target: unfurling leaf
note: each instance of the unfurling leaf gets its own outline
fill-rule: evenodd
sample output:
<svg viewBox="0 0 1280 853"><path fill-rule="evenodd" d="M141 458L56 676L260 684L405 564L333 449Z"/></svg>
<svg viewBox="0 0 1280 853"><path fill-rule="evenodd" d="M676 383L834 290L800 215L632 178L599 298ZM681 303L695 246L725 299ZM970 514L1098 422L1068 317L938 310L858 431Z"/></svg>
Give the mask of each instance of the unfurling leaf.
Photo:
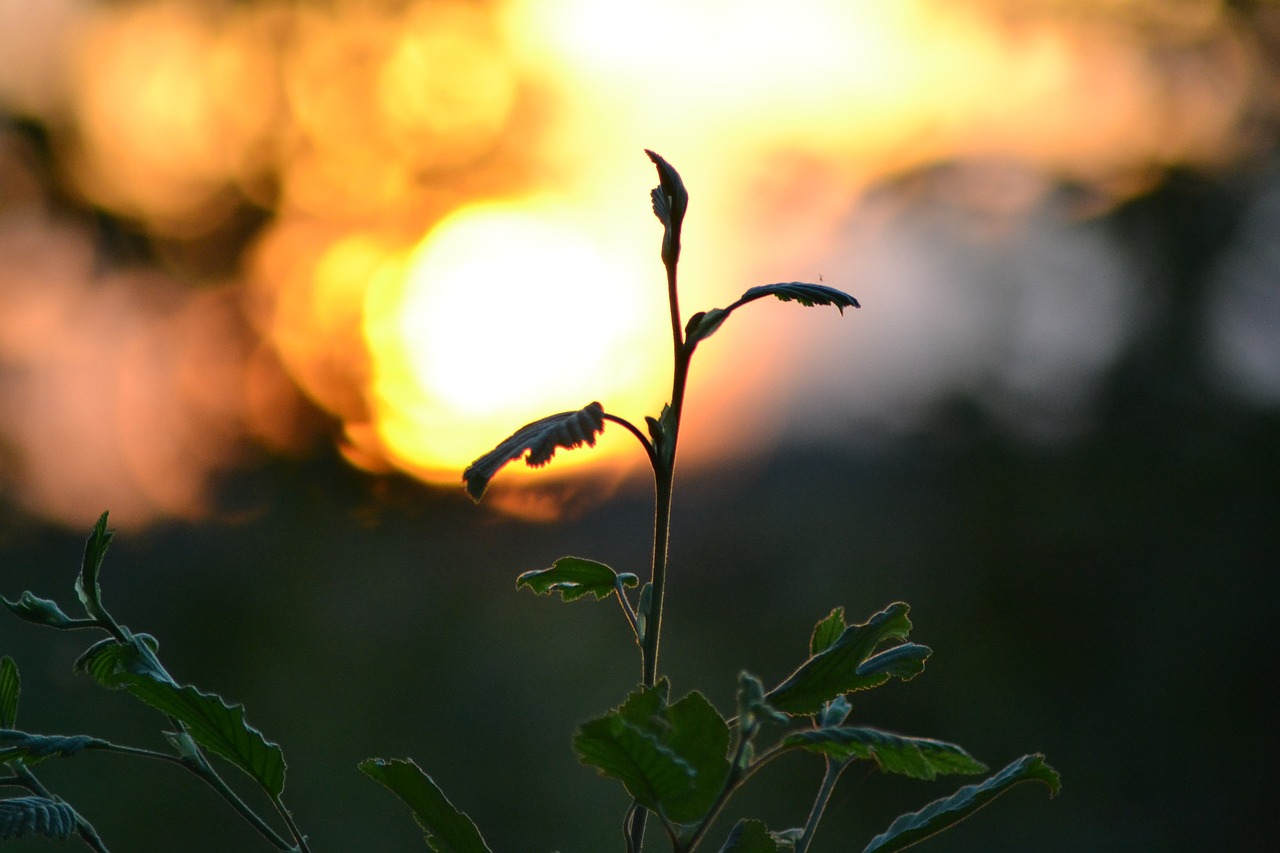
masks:
<svg viewBox="0 0 1280 853"><path fill-rule="evenodd" d="M877 685L885 680L883 673L862 672L861 668L879 645L890 640L905 639L911 628L908 605L898 602L875 615L865 623L846 627L837 639L821 652L812 656L781 684L768 694L767 699L778 710L795 715L818 713L824 703L844 693Z"/></svg>
<svg viewBox="0 0 1280 853"><path fill-rule="evenodd" d="M939 775L983 773L988 768L957 745L931 739L908 737L868 727L835 727L794 732L783 738L783 744L823 754L837 760L855 758L875 760L882 771L924 780L932 780Z"/></svg>
<svg viewBox="0 0 1280 853"><path fill-rule="evenodd" d="M555 414L525 425L488 453L475 460L463 473L463 480L469 494L477 502L481 499L490 481L503 466L527 453L526 462L529 467L539 467L549 462L558 448L572 449L584 444L594 446L597 434L604 428L604 412L600 403L594 402L580 410Z"/></svg>
<svg viewBox="0 0 1280 853"><path fill-rule="evenodd" d="M657 168L660 184L650 192L654 213L664 226L664 235L661 255L664 265L671 270L678 261L680 250L680 238L683 220L688 207L688 193L678 172L663 157L646 148L645 152Z"/></svg>
<svg viewBox="0 0 1280 853"><path fill-rule="evenodd" d="M106 615L101 603L101 591L99 580L101 566L114 533L107 529L108 512L103 512L87 540L81 573L75 583L75 590L88 615L94 619L103 619Z"/></svg>
<svg viewBox="0 0 1280 853"><path fill-rule="evenodd" d="M454 807L431 777L409 759L389 760L370 758L358 764L360 770L385 786L411 808L417 821L426 833L428 846L438 853L491 853L471 818Z"/></svg>
<svg viewBox="0 0 1280 853"><path fill-rule="evenodd" d="M31 591L24 591L18 601L11 601L6 598L0 599L9 610L22 619L33 623L61 629L73 627L94 625L89 619L74 620L67 616L54 601L36 596Z"/></svg>
<svg viewBox="0 0 1280 853"><path fill-rule="evenodd" d="M757 677L744 671L739 673L739 685L737 693L738 713L740 727L744 732L754 730L762 721L769 721L781 725L788 725L790 721L788 717L775 709L766 700L763 684Z"/></svg>
<svg viewBox="0 0 1280 853"><path fill-rule="evenodd" d="M1032 754L1016 760L980 784L965 786L950 796L934 801L919 811L902 815L893 821L888 830L873 838L862 853L887 853L907 848L957 823L980 809L1015 785L1025 781L1039 781L1048 787L1052 798L1060 789L1060 778L1057 772L1045 762L1042 754Z"/></svg>
<svg viewBox="0 0 1280 853"><path fill-rule="evenodd" d="M0 800L0 842L35 834L61 840L68 840L77 829L75 810L65 803L38 796L25 796Z"/></svg>
<svg viewBox="0 0 1280 853"><path fill-rule="evenodd" d="M8 729L0 729L0 763L5 763L20 759L29 766L51 757L66 757L87 749L99 749L109 746L108 742L100 739L82 735L70 736L59 736L39 735Z"/></svg>
<svg viewBox="0 0 1280 853"><path fill-rule="evenodd" d="M613 594L620 584L630 588L639 582L635 574L625 573L620 574L605 564L577 557L565 557L557 560L550 568L526 572L518 576L516 584L518 588L526 586L538 594L560 593L564 601L571 601L593 593L598 600Z"/></svg>

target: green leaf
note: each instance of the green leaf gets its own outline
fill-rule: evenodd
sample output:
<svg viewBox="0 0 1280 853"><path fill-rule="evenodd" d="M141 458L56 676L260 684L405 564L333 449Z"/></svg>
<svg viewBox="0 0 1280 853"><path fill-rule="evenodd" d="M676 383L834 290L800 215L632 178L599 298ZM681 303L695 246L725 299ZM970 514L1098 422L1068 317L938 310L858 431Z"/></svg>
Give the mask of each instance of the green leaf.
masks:
<svg viewBox="0 0 1280 853"><path fill-rule="evenodd" d="M21 691L21 678L16 664L10 656L6 655L0 659L0 728L8 729L16 725L16 717Z"/></svg>
<svg viewBox="0 0 1280 853"><path fill-rule="evenodd" d="M906 682L924 671L926 661L933 653L929 647L913 643L902 643L870 657L857 668L858 681L850 688L854 690L867 689L881 685L894 676Z"/></svg>
<svg viewBox="0 0 1280 853"><path fill-rule="evenodd" d="M433 780L410 759L397 759L389 760L370 758L358 764L360 770L385 786L410 807L417 821L426 833L427 845L437 853L490 853L490 849L484 841L473 821L453 806Z"/></svg>
<svg viewBox="0 0 1280 853"><path fill-rule="evenodd" d="M855 758L875 760L882 771L932 781L939 775L984 773L988 768L957 745L932 739L908 737L868 727L837 727L794 732L782 739L785 746L803 748L841 761Z"/></svg>
<svg viewBox="0 0 1280 853"><path fill-rule="evenodd" d="M0 800L0 840L6 841L34 834L61 840L68 840L76 830L76 814L68 804L38 796L25 796Z"/></svg>
<svg viewBox="0 0 1280 853"><path fill-rule="evenodd" d="M88 615L94 619L105 619L105 613L101 603L101 593L99 578L101 566L114 533L107 529L108 513L104 511L92 530L86 544L81 574L76 579L75 590Z"/></svg>
<svg viewBox="0 0 1280 853"><path fill-rule="evenodd" d="M163 674L158 670L152 658L147 655L146 649L153 653L159 650L159 641L149 634L134 634L131 642L121 643L112 638L106 638L95 643L74 662L73 671L86 673L106 688L117 689L128 686L120 680L120 675L128 673L163 678Z"/></svg>
<svg viewBox="0 0 1280 853"><path fill-rule="evenodd" d="M126 690L137 699L181 722L196 742L235 765L251 777L273 798L278 798L284 789L285 765L281 747L265 739L261 732L246 723L243 705L228 705L220 696L203 693L192 685L178 686L158 671L138 644L144 642L151 651L155 650L155 639L139 633L132 643L119 643L111 639L97 643L76 662L76 669L88 673L103 686Z"/></svg>
<svg viewBox="0 0 1280 853"><path fill-rule="evenodd" d="M812 634L810 648L810 655L817 655L831 647L839 638L846 626L843 607L835 607L828 616L816 624Z"/></svg>
<svg viewBox="0 0 1280 853"><path fill-rule="evenodd" d="M669 269L673 269L679 260L682 223L687 209L689 197L679 173L663 158L649 149L645 149L646 154L657 168L660 184L650 192L654 213L664 226L664 235L661 254L664 265Z"/></svg>
<svg viewBox="0 0 1280 853"><path fill-rule="evenodd" d="M600 403L594 402L580 410L555 414L525 425L488 453L475 460L463 473L463 480L467 491L475 501L479 501L496 473L509 462L522 456L528 451L526 462L529 467L540 467L548 463L558 448L572 449L583 445L594 446L597 434L604 429L604 412Z"/></svg>
<svg viewBox="0 0 1280 853"><path fill-rule="evenodd" d="M2 597L3 604L18 617L33 623L60 629L92 625L91 620L74 620L67 616L54 601L38 597L29 591L24 591L17 603Z"/></svg>
<svg viewBox="0 0 1280 853"><path fill-rule="evenodd" d="M526 586L538 594L560 593L564 601L571 601L593 593L597 599L603 599L613 594L618 585L633 587L639 582L636 576L629 573L620 574L605 564L579 557L565 557L557 560L550 568L522 573L517 579L516 588Z"/></svg>
<svg viewBox="0 0 1280 853"><path fill-rule="evenodd" d="M676 822L687 823L701 819L711 807L730 770L728 761L729 733L727 723L701 694L694 692L670 706L662 697L668 686L665 681L655 688L642 688L631 694L622 706L580 726L573 741L580 760L624 784L631 796L642 804Z"/></svg>
<svg viewBox="0 0 1280 853"><path fill-rule="evenodd" d="M818 713L824 703L846 692L871 686L874 680L859 674L859 668L881 643L894 639L905 639L912 627L907 615L909 606L898 601L863 624L847 626L835 642L819 653L812 656L781 684L768 694L767 698L775 708L788 714L799 715Z"/></svg>
<svg viewBox="0 0 1280 853"><path fill-rule="evenodd" d="M887 853L907 848L957 823L980 809L1015 785L1025 781L1038 781L1048 786L1052 798L1060 789L1060 778L1057 772L1045 762L1042 754L1032 754L1019 758L980 784L965 786L952 795L935 801L919 811L902 815L893 821L887 830L871 840L862 853Z"/></svg>
<svg viewBox="0 0 1280 853"><path fill-rule="evenodd" d="M762 821L745 819L739 821L733 828L719 853L778 853L778 845L767 829L766 825Z"/></svg>
<svg viewBox="0 0 1280 853"><path fill-rule="evenodd" d="M10 729L0 729L0 764L20 760L28 764L34 764L51 757L67 757L86 749L103 748L109 746L108 742L100 739L82 735L72 736L58 736L38 735Z"/></svg>

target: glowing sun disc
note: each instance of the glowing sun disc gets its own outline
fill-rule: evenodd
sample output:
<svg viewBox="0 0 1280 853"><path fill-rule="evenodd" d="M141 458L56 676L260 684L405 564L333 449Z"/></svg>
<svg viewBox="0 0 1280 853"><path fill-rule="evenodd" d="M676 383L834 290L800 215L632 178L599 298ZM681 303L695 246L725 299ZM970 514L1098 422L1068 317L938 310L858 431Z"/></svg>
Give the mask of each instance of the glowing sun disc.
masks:
<svg viewBox="0 0 1280 853"><path fill-rule="evenodd" d="M577 409L598 398L613 410L649 406L658 385L644 342L660 324L628 263L620 263L557 209L529 203L468 206L449 216L430 232L409 257L402 274L372 289L366 304L365 334L373 357L375 420L384 451L398 462L435 479L454 477L463 467L523 424L558 411Z"/></svg>

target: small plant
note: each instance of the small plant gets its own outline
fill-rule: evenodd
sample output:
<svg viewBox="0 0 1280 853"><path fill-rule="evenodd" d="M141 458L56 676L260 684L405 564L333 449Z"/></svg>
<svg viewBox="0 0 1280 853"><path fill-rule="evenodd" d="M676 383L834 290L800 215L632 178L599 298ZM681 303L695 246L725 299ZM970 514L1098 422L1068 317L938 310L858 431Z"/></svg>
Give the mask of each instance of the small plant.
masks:
<svg viewBox="0 0 1280 853"><path fill-rule="evenodd" d="M847 695L898 679L906 681L921 673L932 650L909 641L908 605L895 602L863 623L847 625L843 608L837 608L815 625L810 641L810 657L779 685L767 691L760 679L746 672L739 674L736 715L726 719L696 690L676 700L658 665L668 562L668 545L677 447L689 370L696 348L720 329L735 309L768 296L809 306L860 307L852 296L821 284L790 282L752 287L728 307L695 313L682 325L677 273L688 194L679 173L661 156L646 150L657 169L660 185L651 191L653 211L664 227L660 256L665 267L673 349L672 397L657 418L646 416L647 433L594 402L580 410L552 415L524 426L470 466L462 475L467 491L478 502L501 467L522 457L531 468L549 463L557 450L592 445L608 421L635 435L654 471L655 505L651 576L631 601L638 577L585 558L563 557L548 568L519 575L516 585L540 594L558 593L563 600L616 598L633 631L640 654L642 682L619 706L580 726L572 739L578 759L623 784L633 801L623 820L625 850L639 853L652 814L675 853L687 853L701 847L726 802L744 782L782 754L803 749L821 757L826 767L804 826L772 832L760 821L744 820L731 827L720 853L807 852L839 776L855 761L873 761L882 771L930 780L942 774L983 774L988 768L955 744L848 723L852 707ZM865 852L900 850L954 825L1021 781L1039 780L1055 795L1060 786L1057 773L1038 754L1023 756L981 782L896 819L865 847ZM435 783L411 763L370 761L360 766L410 803L436 850L488 851L474 825L450 806Z"/></svg>
<svg viewBox="0 0 1280 853"><path fill-rule="evenodd" d="M740 306L770 296L808 306L860 307L854 298L826 285L792 282L752 287L730 306L697 313L682 325L676 278L688 194L677 171L656 153L646 152L658 169L659 186L651 192L654 211L664 228L660 255L666 270L673 347L672 399L644 431L593 402L581 410L556 414L528 424L472 464L462 475L467 491L477 502L501 467L519 458L535 468L550 462L557 450L593 444L608 421L632 433L649 457L656 482L651 578L641 587L637 576L588 559L569 557L517 577L517 587L569 600L616 598L637 642L642 679L620 705L579 726L571 741L580 761L624 785L633 802L622 817L621 846L629 853L641 852L648 826L658 826L674 853L703 849L725 805L745 782L783 754L804 750L821 757L824 767L809 814L801 826L773 831L757 820L739 820L726 834L719 853L807 852L841 773L857 761L873 762L882 771L921 779L985 773L988 768L954 744L851 723L850 694L922 673L931 649L909 641L908 605L894 602L862 623L847 624L843 608L833 609L811 632L808 659L772 690L746 671L738 676L736 713L727 718L696 690L673 700L671 685L658 666L676 455L688 374L694 353ZM61 630L93 630L108 635L85 650L74 666L104 687L125 691L165 715L170 753L122 745L92 736L38 735L15 728L21 684L16 664L7 656L0 661L0 785L25 792L0 800L0 841L33 834L65 839L77 836L96 852L108 849L88 820L44 786L34 769L41 761L97 750L167 762L187 770L212 788L275 849L307 853L309 844L282 800L286 767L281 749L246 722L244 708L174 680L160 662L155 638L120 625L103 605L99 571L112 536L104 512L88 539L75 590L85 616L70 618L55 602L27 592L4 605L26 621ZM864 852L904 849L955 824L1020 782L1041 781L1056 795L1060 778L1039 754L1023 756L982 781L899 817L864 848ZM490 851L473 822L450 803L436 783L411 760L367 759L359 769L388 787L412 809L432 850L477 853ZM277 815L269 823L221 778L208 755L216 755L250 777Z"/></svg>

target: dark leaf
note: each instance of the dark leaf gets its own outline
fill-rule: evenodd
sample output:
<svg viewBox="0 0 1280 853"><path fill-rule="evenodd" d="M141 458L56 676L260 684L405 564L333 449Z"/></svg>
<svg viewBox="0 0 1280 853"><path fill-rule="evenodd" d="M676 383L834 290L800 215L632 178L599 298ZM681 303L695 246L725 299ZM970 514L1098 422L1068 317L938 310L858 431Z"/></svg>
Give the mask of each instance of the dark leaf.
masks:
<svg viewBox="0 0 1280 853"><path fill-rule="evenodd" d="M63 840L69 839L76 830L76 814L68 804L37 796L25 796L0 800L0 840L11 840L30 835L38 835Z"/></svg>
<svg viewBox="0 0 1280 853"><path fill-rule="evenodd" d="M933 653L929 647L913 643L903 643L872 656L859 666L857 672L860 682L854 684L853 690L866 689L877 686L894 677L907 681L924 671L926 661Z"/></svg>
<svg viewBox="0 0 1280 853"><path fill-rule="evenodd" d="M807 307L818 305L835 305L842 314L845 307L861 308L857 299L839 290L824 285L800 282L785 282L756 286L747 290L740 299L726 310L730 310L751 301L772 295L783 301L796 301Z"/></svg>
<svg viewBox="0 0 1280 853"><path fill-rule="evenodd" d="M104 511L95 525L86 543L82 570L75 583L76 592L88 615L95 619L102 619L105 615L101 602L101 593L99 578L101 566L114 533L107 529L108 513Z"/></svg>
<svg viewBox="0 0 1280 853"><path fill-rule="evenodd" d="M576 557L559 558L550 568L522 573L517 579L517 589L525 585L538 594L560 593L564 601L571 601L593 593L598 600L612 595L619 584L629 587L635 586L639 581L634 574L627 573L619 574L603 563Z"/></svg>
<svg viewBox="0 0 1280 853"><path fill-rule="evenodd" d="M957 745L931 739L908 737L872 728L860 727L836 727L793 732L783 739L784 745L798 747L823 754L837 760L855 758L875 760L882 771L931 781L939 775L982 773L988 768Z"/></svg>
<svg viewBox="0 0 1280 853"><path fill-rule="evenodd" d="M834 305L843 313L845 307L861 307L855 298L839 290L822 285L799 282L786 282L751 287L736 301L725 308L718 308L694 314L686 324L686 346L692 348L719 330L731 313L743 305L767 296L774 296L783 301L796 301L805 306Z"/></svg>
<svg viewBox="0 0 1280 853"><path fill-rule="evenodd" d="M39 735L8 729L0 729L0 763L9 762L19 759L28 764L34 764L51 757L64 757L73 755L85 749L101 748L109 746L108 742L100 739L82 735L72 736L57 736Z"/></svg>
<svg viewBox="0 0 1280 853"><path fill-rule="evenodd" d="M740 820L733 828L719 853L778 853L778 845L764 823L758 820Z"/></svg>
<svg viewBox="0 0 1280 853"><path fill-rule="evenodd" d="M580 760L624 784L631 796L643 805L678 823L690 823L703 817L711 807L729 771L728 755L729 727L705 698L696 692L669 706L662 696L668 686L664 683L654 688L642 688L631 694L622 706L580 726L573 741Z"/></svg>
<svg viewBox="0 0 1280 853"><path fill-rule="evenodd" d="M0 599L9 610L26 621L55 628L64 628L94 624L88 620L73 620L64 613L54 601L41 598L28 591L24 591L16 603L5 598Z"/></svg>
<svg viewBox="0 0 1280 853"><path fill-rule="evenodd" d="M427 845L437 853L490 853L490 849L484 841L473 821L453 806L435 782L410 759L367 759L358 765L360 770L385 786L410 807L417 821L426 833Z"/></svg>
<svg viewBox="0 0 1280 853"><path fill-rule="evenodd" d="M558 448L572 449L584 444L594 446L597 434L604 428L604 412L600 403L594 402L580 410L552 415L525 425L491 451L475 460L463 473L463 480L469 494L478 502L483 495L490 481L503 466L527 453L526 462L530 467L539 467L549 462Z"/></svg>
<svg viewBox="0 0 1280 853"><path fill-rule="evenodd" d="M905 814L895 819L887 830L873 838L862 853L887 853L907 848L957 823L980 809L1015 785L1025 781L1039 781L1048 787L1052 798L1060 789L1060 777L1054 769L1044 762L1044 755L1034 754L1019 758L982 783L963 787L951 796L937 800L916 812Z"/></svg>
<svg viewBox="0 0 1280 853"><path fill-rule="evenodd" d="M126 690L136 698L182 723L196 742L240 768L273 797L279 797L284 788L285 766L281 747L265 739L261 732L246 723L243 705L230 705L217 695L203 693L192 685L180 686L159 675L138 645L107 640L96 644L77 661L76 668L89 674L103 686ZM140 634L135 636L135 642L145 643L153 651L154 638Z"/></svg>
<svg viewBox="0 0 1280 853"><path fill-rule="evenodd" d="M904 639L912 627L907 615L909 607L899 601L872 617L867 623L846 627L835 642L821 652L811 657L780 685L768 694L767 699L778 710L794 715L817 713L825 703L846 692L871 686L866 677L859 675L859 668L881 643L894 639Z"/></svg>
<svg viewBox="0 0 1280 853"><path fill-rule="evenodd" d="M0 728L11 728L16 725L16 717L21 691L21 678L16 664L10 656L6 655L0 659Z"/></svg>

